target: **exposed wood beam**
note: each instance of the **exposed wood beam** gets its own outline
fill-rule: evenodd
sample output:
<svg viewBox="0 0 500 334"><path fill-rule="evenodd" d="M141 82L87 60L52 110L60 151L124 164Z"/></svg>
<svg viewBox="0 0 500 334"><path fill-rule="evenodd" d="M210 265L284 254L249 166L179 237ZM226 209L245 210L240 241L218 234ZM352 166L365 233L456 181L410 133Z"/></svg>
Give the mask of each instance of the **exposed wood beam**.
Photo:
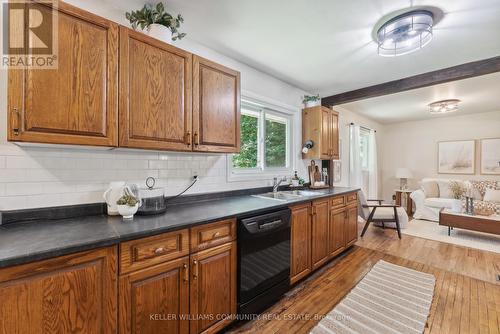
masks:
<svg viewBox="0 0 500 334"><path fill-rule="evenodd" d="M413 76L380 84L359 89L338 94L322 98L322 106L331 106L379 96L392 94L405 91L439 84L488 74L496 72L500 72L500 56L482 60L459 65Z"/></svg>

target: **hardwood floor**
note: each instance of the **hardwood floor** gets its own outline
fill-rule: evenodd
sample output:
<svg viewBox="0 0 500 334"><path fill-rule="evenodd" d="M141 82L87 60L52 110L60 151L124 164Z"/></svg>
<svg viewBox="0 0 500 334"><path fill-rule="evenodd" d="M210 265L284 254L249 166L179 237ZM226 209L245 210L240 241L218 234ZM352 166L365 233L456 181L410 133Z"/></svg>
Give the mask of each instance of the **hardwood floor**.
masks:
<svg viewBox="0 0 500 334"><path fill-rule="evenodd" d="M403 239L399 240L394 230L371 227L363 239L340 257L325 266L306 280L300 283L279 302L264 312L260 318L246 323L240 323L230 329L229 333L308 333L319 321L321 317L329 312L364 276L378 260L382 259L392 263L435 275L436 279L436 287L426 333L500 333L500 282L495 281L494 273L500 273L500 255L403 235Z"/></svg>
<svg viewBox="0 0 500 334"><path fill-rule="evenodd" d="M500 285L500 281L496 281L496 275L500 274L500 254L440 242L406 235L399 241L396 231L390 228L384 229L372 226L370 226L362 239L360 238L356 244L361 247L373 249L385 253L431 266L488 282ZM360 231L362 227L361 224L358 226Z"/></svg>

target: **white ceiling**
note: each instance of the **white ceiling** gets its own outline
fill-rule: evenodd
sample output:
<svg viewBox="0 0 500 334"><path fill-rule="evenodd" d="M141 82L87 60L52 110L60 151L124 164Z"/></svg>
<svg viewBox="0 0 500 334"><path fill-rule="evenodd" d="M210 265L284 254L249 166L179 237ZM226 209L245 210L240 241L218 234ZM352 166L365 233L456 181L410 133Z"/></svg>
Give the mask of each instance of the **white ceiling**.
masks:
<svg viewBox="0 0 500 334"><path fill-rule="evenodd" d="M182 30L188 33L188 37L227 55L312 93L319 92L322 96L326 96L472 61L500 55L500 0L354 0L348 1L332 0L169 0L165 2L169 11L182 14L186 18ZM414 6L437 6L446 14L435 27L433 41L424 49L409 55L386 59L377 55L377 47L372 38L374 26L384 17L395 11ZM126 11L139 7L148 0L107 0Z"/></svg>
<svg viewBox="0 0 500 334"><path fill-rule="evenodd" d="M445 117L495 111L500 113L500 72L498 73L457 81L442 84L379 97L372 98L343 104L342 107L359 114L372 119L381 123L392 123L404 121L430 119L438 117ZM450 113L443 115L433 115L429 113L428 103L445 99L457 99L461 100L458 111L454 113Z"/></svg>

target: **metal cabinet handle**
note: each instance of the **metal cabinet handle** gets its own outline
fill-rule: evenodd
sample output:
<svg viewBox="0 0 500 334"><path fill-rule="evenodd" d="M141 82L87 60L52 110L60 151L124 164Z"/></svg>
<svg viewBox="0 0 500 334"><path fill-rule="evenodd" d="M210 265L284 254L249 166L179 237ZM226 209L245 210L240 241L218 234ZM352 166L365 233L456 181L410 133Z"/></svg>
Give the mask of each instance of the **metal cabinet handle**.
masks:
<svg viewBox="0 0 500 334"><path fill-rule="evenodd" d="M193 278L195 281L198 277L198 262L197 260L193 260Z"/></svg>
<svg viewBox="0 0 500 334"><path fill-rule="evenodd" d="M14 107L12 111L14 113L17 118L16 127L13 128L14 135L19 135L19 130L21 122L21 114L18 109L17 107Z"/></svg>
<svg viewBox="0 0 500 334"><path fill-rule="evenodd" d="M191 145L191 141L192 139L191 134L192 133L188 132L186 134L186 145L189 146Z"/></svg>
<svg viewBox="0 0 500 334"><path fill-rule="evenodd" d="M154 253L157 255L163 254L165 252L165 248L161 247L160 247L156 249L155 249Z"/></svg>
<svg viewBox="0 0 500 334"><path fill-rule="evenodd" d="M184 282L188 282L189 280L189 275L188 266L185 262L183 265L184 275Z"/></svg>
<svg viewBox="0 0 500 334"><path fill-rule="evenodd" d="M194 132L194 145L197 146L199 145L199 137L197 132Z"/></svg>
<svg viewBox="0 0 500 334"><path fill-rule="evenodd" d="M220 231L218 231L213 234L213 238L216 238L220 236Z"/></svg>

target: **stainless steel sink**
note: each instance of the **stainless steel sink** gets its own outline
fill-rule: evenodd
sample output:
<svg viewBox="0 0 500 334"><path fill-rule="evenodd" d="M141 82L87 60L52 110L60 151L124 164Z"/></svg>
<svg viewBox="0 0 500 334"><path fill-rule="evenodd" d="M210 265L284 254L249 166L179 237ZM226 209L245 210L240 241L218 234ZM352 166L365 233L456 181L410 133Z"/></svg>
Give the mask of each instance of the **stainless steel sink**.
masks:
<svg viewBox="0 0 500 334"><path fill-rule="evenodd" d="M256 197L276 200L280 201L284 201L291 200L299 198L319 195L324 194L324 193L316 191L296 190L291 190L289 191L284 191L264 193L264 194L253 195L253 197Z"/></svg>
<svg viewBox="0 0 500 334"><path fill-rule="evenodd" d="M318 191L297 190L296 190L292 190L288 191L284 191L280 192L282 193L304 197L315 196L325 194L324 192Z"/></svg>
<svg viewBox="0 0 500 334"><path fill-rule="evenodd" d="M295 194L288 193L284 192L271 192L262 194L254 195L251 196L255 197L269 199L281 201L284 201L296 199L302 197L302 196Z"/></svg>

